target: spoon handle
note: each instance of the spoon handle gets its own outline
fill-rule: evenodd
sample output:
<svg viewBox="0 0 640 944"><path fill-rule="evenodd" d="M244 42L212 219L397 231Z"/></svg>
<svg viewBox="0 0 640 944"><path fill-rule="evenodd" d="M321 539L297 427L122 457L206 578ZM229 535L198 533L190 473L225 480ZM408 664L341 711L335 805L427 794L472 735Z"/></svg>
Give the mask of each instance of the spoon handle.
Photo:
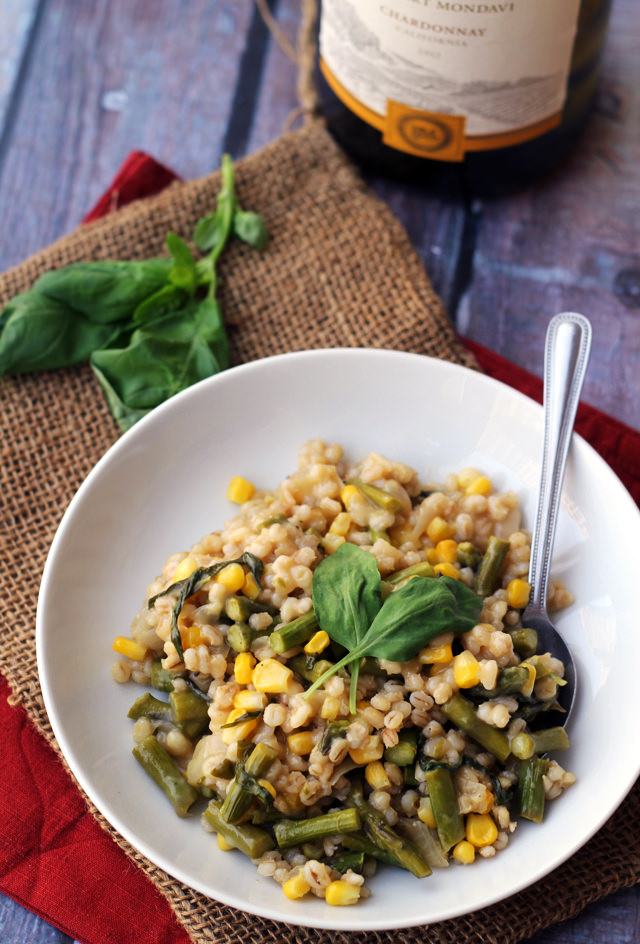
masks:
<svg viewBox="0 0 640 944"><path fill-rule="evenodd" d="M532 541L529 576L532 592L529 606L546 616L546 607L548 572L554 544L557 516L569 447L578 404L588 362L591 344L591 324L585 317L576 313L567 312L556 315L550 322L546 334L544 373L544 439L538 505Z"/></svg>

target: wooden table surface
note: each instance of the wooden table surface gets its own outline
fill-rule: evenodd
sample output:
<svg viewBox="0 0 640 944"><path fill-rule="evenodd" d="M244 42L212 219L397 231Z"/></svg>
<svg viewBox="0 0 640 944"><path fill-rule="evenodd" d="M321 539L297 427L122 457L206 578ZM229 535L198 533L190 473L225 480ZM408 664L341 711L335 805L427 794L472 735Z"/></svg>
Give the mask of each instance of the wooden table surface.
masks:
<svg viewBox="0 0 640 944"><path fill-rule="evenodd" d="M1 0L0 15L0 272L74 228L107 186L130 150L145 150L186 178L204 175L217 167L224 151L238 158L278 138L296 106L296 66L269 34L252 0ZM398 214L459 331L539 375L546 323L557 310L581 310L593 320L594 346L583 398L640 431L640 6L637 0L615 0L596 105L580 147L555 175L509 198L489 202L446 200L400 183L370 179L372 187ZM526 944L629 944L640 940L640 891L626 889L588 908L576 918L532 937ZM60 944L71 939L0 895L0 941L4 944ZM270 0L270 7L282 31L295 43L300 0Z"/></svg>

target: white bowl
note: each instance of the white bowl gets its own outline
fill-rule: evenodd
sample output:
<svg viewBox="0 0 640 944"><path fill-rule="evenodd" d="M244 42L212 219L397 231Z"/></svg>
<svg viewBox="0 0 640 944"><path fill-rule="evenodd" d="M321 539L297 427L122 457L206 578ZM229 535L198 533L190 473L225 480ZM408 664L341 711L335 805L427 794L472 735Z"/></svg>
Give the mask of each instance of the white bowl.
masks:
<svg viewBox="0 0 640 944"><path fill-rule="evenodd" d="M372 897L349 909L336 909L313 897L290 902L276 883L261 876L240 853L223 853L195 816L182 821L132 757L131 723L125 716L139 689L111 681L113 637L127 634L149 584L171 552L185 550L206 533L221 527L234 510L224 497L230 477L241 474L262 487L274 487L295 467L298 446L312 437L341 443L350 457L359 458L374 450L412 465L426 481L469 465L483 469L500 489L511 488L519 494L528 524L534 519L541 447L542 409L508 387L472 371L423 356L376 350L343 349L305 352L273 357L229 370L180 393L123 435L91 472L69 506L53 542L42 581L37 616L37 651L41 685L53 730L76 778L110 823L142 854L188 886L239 909L290 923L345 931L393 928L436 922L478 909L509 896L548 873L583 845L610 816L636 780L640 769L640 743L629 735L629 720L640 716L638 605L632 570L640 545L640 513L619 480L588 444L574 436L559 519L553 574L571 589L577 600L556 622L575 655L580 691L570 726L571 749L560 760L578 776L575 786L548 807L543 825L521 824L507 849L470 867L452 866L420 881L402 871L382 867L371 883Z"/></svg>

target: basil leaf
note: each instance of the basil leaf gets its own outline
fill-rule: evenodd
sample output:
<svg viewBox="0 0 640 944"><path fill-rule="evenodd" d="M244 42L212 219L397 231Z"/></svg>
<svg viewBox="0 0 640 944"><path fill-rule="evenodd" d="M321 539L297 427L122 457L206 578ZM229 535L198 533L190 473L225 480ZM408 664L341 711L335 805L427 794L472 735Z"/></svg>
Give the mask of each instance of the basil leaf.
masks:
<svg viewBox="0 0 640 944"><path fill-rule="evenodd" d="M195 314L198 320L198 330L201 336L208 344L212 351L221 370L227 368L230 363L229 341L224 323L222 311L219 303L215 297L208 295L198 304Z"/></svg>
<svg viewBox="0 0 640 944"><path fill-rule="evenodd" d="M3 310L3 328L0 343L0 374L16 374L61 368L81 363L87 359L93 350L111 343L121 335L121 327L116 324L102 324L93 322L65 304L31 290L15 297Z"/></svg>
<svg viewBox="0 0 640 944"><path fill-rule="evenodd" d="M157 405L196 382L218 372L220 366L210 346L200 332L201 318L198 314L198 305L191 312L183 311L139 328L133 334L127 348L94 351L90 363L104 390L115 418L124 431Z"/></svg>
<svg viewBox="0 0 640 944"><path fill-rule="evenodd" d="M417 577L391 593L377 611L364 632L365 612L370 616L373 608L365 611L364 594L366 558L375 559L367 552L353 545L344 544L333 555L319 564L314 573L312 588L314 609L319 623L332 639L349 649L347 654L319 677L306 692L306 697L339 670L350 664L357 666L361 658L371 656L391 661L404 662L412 658L431 640L445 631L460 633L470 631L477 622L483 603L482 599L461 582L449 577ZM321 621L316 605L315 591L320 588L325 622ZM340 552L347 548L342 555L343 569L333 563ZM358 673L352 669L352 697L354 693L353 675ZM341 614L343 619L334 619L336 613ZM350 709L353 714L353 702L350 697ZM352 610L354 615L344 618ZM330 602L332 594L336 597Z"/></svg>
<svg viewBox="0 0 640 944"><path fill-rule="evenodd" d="M75 312L79 312L91 321L99 323L111 323L130 318L137 307L143 300L166 284L172 264L170 259L161 258L142 261L98 261L73 264L44 274L37 280L32 289L49 298L66 305Z"/></svg>
<svg viewBox="0 0 640 944"><path fill-rule="evenodd" d="M412 658L432 639L445 632L463 633L472 630L477 622L484 601L460 581L450 577L442 576L435 578L415 578L388 596L381 610L370 626L366 639L367 649L366 654L391 661L404 662Z"/></svg>
<svg viewBox="0 0 640 944"><path fill-rule="evenodd" d="M234 233L239 239L257 249L263 249L268 241L268 231L265 223L262 217L255 212L243 210L238 206L233 219L233 227Z"/></svg>
<svg viewBox="0 0 640 944"><path fill-rule="evenodd" d="M167 284L151 295L138 305L133 314L133 321L137 323L152 321L171 313L183 306L187 300L187 293L176 285L172 284Z"/></svg>
<svg viewBox="0 0 640 944"><path fill-rule="evenodd" d="M173 263L169 273L170 282L179 288L184 289L191 295L195 292L196 284L196 267L193 255L187 244L173 232L168 232L166 239L166 244L173 259Z"/></svg>
<svg viewBox="0 0 640 944"><path fill-rule="evenodd" d="M319 626L329 634L333 641L349 649L353 649L361 644L382 604L381 595L381 580L376 560L372 555L349 543L344 543L315 570L312 580L312 594L314 610ZM352 665L350 689L350 711L355 713L357 683L359 675L359 661Z"/></svg>
<svg viewBox="0 0 640 944"><path fill-rule="evenodd" d="M209 214L198 221L194 230L193 239L195 246L202 252L207 252L214 248L221 241L223 232L223 224L222 215L218 210L213 213Z"/></svg>

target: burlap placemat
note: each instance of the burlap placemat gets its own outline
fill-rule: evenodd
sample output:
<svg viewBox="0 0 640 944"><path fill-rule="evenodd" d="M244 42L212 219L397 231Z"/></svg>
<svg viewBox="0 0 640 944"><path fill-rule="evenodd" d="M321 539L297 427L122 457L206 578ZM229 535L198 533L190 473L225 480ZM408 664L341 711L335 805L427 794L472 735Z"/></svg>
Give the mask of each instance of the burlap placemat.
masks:
<svg viewBox="0 0 640 944"><path fill-rule="evenodd" d="M302 348L337 346L375 346L420 352L475 367L472 357L457 340L400 223L369 192L320 124L313 123L238 164L236 176L241 203L264 214L271 233L270 245L262 255L236 243L223 261L222 302L230 334L233 364ZM84 367L2 381L1 471L3 563L0 579L4 629L0 634L0 669L44 737L58 751L43 705L37 677L34 633L37 584L33 576L40 572L62 512L86 474L119 434L90 369ZM544 881L508 901L478 913L429 927L389 933L348 934L285 926L239 912L183 887L134 851L89 803L96 818L169 900L175 914L195 942L280 942L285 935L295 944L329 941L390 944L399 940L441 944L514 944L541 928L577 913L588 903L620 887L633 885L640 877L639 794L637 787L614 817L584 849ZM158 197L141 201L82 228L0 277L0 303L29 286L43 270L82 259L141 258L162 253L165 233L171 228L188 239L195 221L212 207L220 181L217 173L195 182L175 183Z"/></svg>

